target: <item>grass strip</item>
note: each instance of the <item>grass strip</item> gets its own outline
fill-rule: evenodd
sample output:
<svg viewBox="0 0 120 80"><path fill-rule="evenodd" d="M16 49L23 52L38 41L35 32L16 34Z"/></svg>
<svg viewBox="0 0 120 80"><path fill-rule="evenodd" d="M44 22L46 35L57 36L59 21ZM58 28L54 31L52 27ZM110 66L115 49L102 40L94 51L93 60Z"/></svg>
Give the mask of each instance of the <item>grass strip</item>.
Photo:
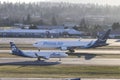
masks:
<svg viewBox="0 0 120 80"><path fill-rule="evenodd" d="M94 78L120 78L120 67L118 66L89 66L73 65L62 65L46 66L23 66L25 65L19 66L21 65L17 66L5 65L7 66L0 66L0 77L23 77L25 78L30 77L34 77L49 78L64 78L79 77Z"/></svg>

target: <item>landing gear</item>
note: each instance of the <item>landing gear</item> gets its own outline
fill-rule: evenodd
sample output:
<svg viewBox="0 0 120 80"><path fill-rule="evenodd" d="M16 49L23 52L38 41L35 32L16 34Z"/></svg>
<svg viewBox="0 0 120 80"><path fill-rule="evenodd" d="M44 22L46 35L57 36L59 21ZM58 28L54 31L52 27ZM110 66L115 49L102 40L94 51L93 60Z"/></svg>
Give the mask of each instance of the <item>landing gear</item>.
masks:
<svg viewBox="0 0 120 80"><path fill-rule="evenodd" d="M40 52L40 49L37 50Z"/></svg>
<svg viewBox="0 0 120 80"><path fill-rule="evenodd" d="M61 61L61 58L59 58L59 61Z"/></svg>
<svg viewBox="0 0 120 80"><path fill-rule="evenodd" d="M39 57L38 56L37 61L41 61L41 58Z"/></svg>
<svg viewBox="0 0 120 80"><path fill-rule="evenodd" d="M37 61L41 61L41 57L37 55L39 54L35 53L36 57L37 57Z"/></svg>
<svg viewBox="0 0 120 80"><path fill-rule="evenodd" d="M70 54L71 53L75 52L75 50L73 49L69 49Z"/></svg>

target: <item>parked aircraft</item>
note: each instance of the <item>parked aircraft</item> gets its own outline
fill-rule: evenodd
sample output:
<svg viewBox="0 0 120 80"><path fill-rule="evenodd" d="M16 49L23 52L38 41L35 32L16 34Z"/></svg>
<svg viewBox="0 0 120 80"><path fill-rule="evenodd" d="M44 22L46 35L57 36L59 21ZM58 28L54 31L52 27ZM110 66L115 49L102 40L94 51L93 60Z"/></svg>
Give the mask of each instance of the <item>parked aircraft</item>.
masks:
<svg viewBox="0 0 120 80"><path fill-rule="evenodd" d="M12 54L15 55L26 57L32 58L36 58L40 61L41 58L45 59L54 58L59 58L60 61L62 57L63 58L69 56L64 52L25 52L19 49L18 48L13 42L10 42L11 50L12 50Z"/></svg>
<svg viewBox="0 0 120 80"><path fill-rule="evenodd" d="M108 45L106 42L109 36L111 30L109 28L109 30L105 32L106 33L98 37L98 39L93 41L94 40L90 41L80 41L82 40L72 41L69 40L65 41L67 40L63 41L59 41L51 40L53 41L49 40L46 40L37 42L33 44L33 46L38 48L38 49L42 47L43 48L60 48L62 50L69 50L70 52L74 52L74 48L78 47L83 48L91 48L103 46Z"/></svg>

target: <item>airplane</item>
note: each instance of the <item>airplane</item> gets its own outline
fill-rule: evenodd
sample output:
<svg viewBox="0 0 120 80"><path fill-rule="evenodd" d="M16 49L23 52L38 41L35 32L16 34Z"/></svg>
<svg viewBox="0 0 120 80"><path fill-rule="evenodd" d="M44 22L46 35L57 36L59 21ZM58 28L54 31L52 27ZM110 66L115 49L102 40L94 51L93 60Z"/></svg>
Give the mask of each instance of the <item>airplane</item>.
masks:
<svg viewBox="0 0 120 80"><path fill-rule="evenodd" d="M40 61L42 57L44 59L55 58L59 58L59 62L61 59L62 58L64 58L68 56L69 55L64 52L31 52L33 51L29 52L25 52L21 50L12 42L10 42L10 47L13 55L15 55L25 57L33 58L37 58L38 61Z"/></svg>
<svg viewBox="0 0 120 80"><path fill-rule="evenodd" d="M54 36L54 38L63 37L64 35L73 36L80 36L85 35L85 33L81 31L78 31L74 29L10 29L6 30L0 30L0 36L5 37L32 37L30 38L36 37L47 38L45 37L49 38L53 38Z"/></svg>
<svg viewBox="0 0 120 80"><path fill-rule="evenodd" d="M106 42L109 36L111 30L110 29L106 31L104 35L103 33L102 35L97 38L99 39L97 39L93 41L94 40L90 41L80 41L82 40L72 41L68 40L62 41L48 40L40 41L33 44L33 46L38 48L39 50L42 46L42 48L60 48L62 50L69 50L70 52L74 52L74 50L76 47L85 48L92 48L104 46L108 45Z"/></svg>

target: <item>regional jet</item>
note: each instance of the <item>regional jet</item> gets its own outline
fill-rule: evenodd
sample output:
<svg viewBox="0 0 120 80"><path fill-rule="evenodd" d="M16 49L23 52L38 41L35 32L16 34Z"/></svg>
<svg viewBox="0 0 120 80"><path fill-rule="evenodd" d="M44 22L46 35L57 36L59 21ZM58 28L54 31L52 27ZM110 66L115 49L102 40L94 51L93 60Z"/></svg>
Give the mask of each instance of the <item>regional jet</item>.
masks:
<svg viewBox="0 0 120 80"><path fill-rule="evenodd" d="M62 57L63 58L69 56L64 52L24 52L17 47L13 42L10 42L10 44L11 50L13 55L18 55L19 56L33 58L37 58L39 62L41 58L45 59L54 58L59 58L60 61Z"/></svg>
<svg viewBox="0 0 120 80"><path fill-rule="evenodd" d="M98 39L93 41L94 40L90 41L80 41L82 40L72 41L69 40L65 41L67 40L63 41L59 41L51 40L53 41L49 40L46 40L37 42L33 44L33 46L38 48L38 49L42 47L43 48L60 48L62 50L69 50L70 52L74 52L74 48L78 47L83 48L93 48L103 46L108 45L106 42L109 36L111 30L110 29L105 32L105 33L98 37Z"/></svg>

